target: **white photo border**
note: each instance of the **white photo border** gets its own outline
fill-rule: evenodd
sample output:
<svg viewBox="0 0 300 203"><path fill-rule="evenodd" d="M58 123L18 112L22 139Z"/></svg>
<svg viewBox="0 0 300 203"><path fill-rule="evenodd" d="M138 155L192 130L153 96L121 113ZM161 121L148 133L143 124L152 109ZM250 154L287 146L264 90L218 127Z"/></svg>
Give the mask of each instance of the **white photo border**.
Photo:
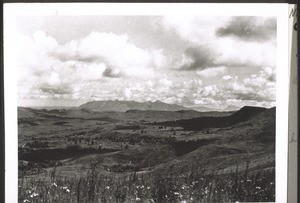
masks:
<svg viewBox="0 0 300 203"><path fill-rule="evenodd" d="M276 176L276 202L282 203L287 202L287 181L288 139L288 86L289 82L288 65L288 4L280 4L274 3L270 4L264 3L236 3L232 4L226 3L211 4L207 3L5 3L4 8L4 91L5 125L5 191L5 201L11 203L18 202L18 149L17 102L17 85L16 68L14 54L15 41L16 29L16 17L23 15L39 16L52 15L78 15L115 15L191 15L220 16L224 15L231 16L273 16L277 17L277 37L276 96L276 160L275 164Z"/></svg>

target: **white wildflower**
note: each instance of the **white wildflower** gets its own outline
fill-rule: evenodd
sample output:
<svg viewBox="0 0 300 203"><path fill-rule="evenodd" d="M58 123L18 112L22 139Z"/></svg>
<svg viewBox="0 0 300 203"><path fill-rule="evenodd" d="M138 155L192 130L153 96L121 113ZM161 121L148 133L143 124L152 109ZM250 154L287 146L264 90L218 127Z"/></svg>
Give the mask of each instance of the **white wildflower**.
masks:
<svg viewBox="0 0 300 203"><path fill-rule="evenodd" d="M27 199L24 199L23 203L24 201L24 203L29 202L31 202Z"/></svg>
<svg viewBox="0 0 300 203"><path fill-rule="evenodd" d="M33 193L29 196L32 198L38 196L39 194L34 192L35 193Z"/></svg>

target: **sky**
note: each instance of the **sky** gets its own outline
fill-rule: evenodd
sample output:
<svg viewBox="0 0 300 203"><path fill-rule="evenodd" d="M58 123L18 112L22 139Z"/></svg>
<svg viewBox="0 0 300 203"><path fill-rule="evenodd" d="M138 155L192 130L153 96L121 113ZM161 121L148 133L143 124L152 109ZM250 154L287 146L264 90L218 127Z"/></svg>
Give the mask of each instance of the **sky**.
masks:
<svg viewBox="0 0 300 203"><path fill-rule="evenodd" d="M158 100L172 104L177 104L199 110L234 110L246 106L261 106L269 108L276 105L276 17L242 16L20 16L16 18L17 25L16 54L18 82L18 106L77 106L89 101L106 100L132 100L141 102Z"/></svg>

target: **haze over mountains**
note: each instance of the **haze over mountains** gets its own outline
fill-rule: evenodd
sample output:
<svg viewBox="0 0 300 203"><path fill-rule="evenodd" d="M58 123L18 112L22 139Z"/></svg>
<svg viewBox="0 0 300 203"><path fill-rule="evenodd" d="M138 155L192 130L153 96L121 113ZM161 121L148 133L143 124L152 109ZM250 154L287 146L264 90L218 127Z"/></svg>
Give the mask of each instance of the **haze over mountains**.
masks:
<svg viewBox="0 0 300 203"><path fill-rule="evenodd" d="M140 110L144 111L148 110L155 111L174 111L189 110L193 110L183 106L174 104L169 104L159 101L158 100L153 102L149 101L145 102L130 101L110 100L106 101L96 101L88 102L79 106L79 108L83 109L88 109L94 111L110 111L125 112L131 110Z"/></svg>

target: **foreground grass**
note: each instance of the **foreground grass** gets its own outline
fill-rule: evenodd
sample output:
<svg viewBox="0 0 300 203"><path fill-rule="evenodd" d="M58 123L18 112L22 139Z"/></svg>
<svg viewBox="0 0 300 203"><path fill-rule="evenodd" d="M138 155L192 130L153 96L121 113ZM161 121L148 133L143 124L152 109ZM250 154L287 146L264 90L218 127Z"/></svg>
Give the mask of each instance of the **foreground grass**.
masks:
<svg viewBox="0 0 300 203"><path fill-rule="evenodd" d="M242 172L239 171L237 166L235 171L227 174L219 174L213 171L209 173L197 170L194 170L187 174L178 174L173 171L167 171L159 173L143 174L132 173L127 175L123 174L121 177L100 175L96 170L95 166L92 166L86 177L76 178L64 178L52 175L38 178L19 178L19 202L86 202L90 203L95 202L107 203L114 202L118 203L129 202L153 202L157 203L172 202L237 202L271 202L275 201L275 172L274 168L249 173L247 168Z"/></svg>

